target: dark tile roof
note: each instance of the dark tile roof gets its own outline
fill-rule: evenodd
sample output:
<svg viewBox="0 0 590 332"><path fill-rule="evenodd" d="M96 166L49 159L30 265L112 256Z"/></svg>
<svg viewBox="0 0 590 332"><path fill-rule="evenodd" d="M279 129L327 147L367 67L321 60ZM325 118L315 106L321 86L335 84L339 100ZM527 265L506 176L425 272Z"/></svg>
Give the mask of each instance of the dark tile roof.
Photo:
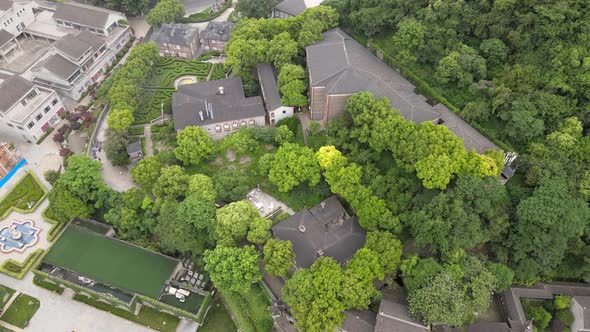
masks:
<svg viewBox="0 0 590 332"><path fill-rule="evenodd" d="M349 309L344 312L345 316L345 319L342 325L341 330L347 332L373 332L375 327L376 319L376 314L368 310L363 310Z"/></svg>
<svg viewBox="0 0 590 332"><path fill-rule="evenodd" d="M314 208L301 210L271 228L275 237L292 242L297 265L304 268L311 266L319 256L327 256L333 258L340 263L344 262L352 257L356 251L364 245L366 234L354 217L350 218L336 196L332 196Z"/></svg>
<svg viewBox="0 0 590 332"><path fill-rule="evenodd" d="M200 32L200 39L223 41L228 41L230 37L231 30L234 24L230 22L210 22L203 31Z"/></svg>
<svg viewBox="0 0 590 332"><path fill-rule="evenodd" d="M261 63L257 65L257 71L260 84L266 104L269 110L273 110L282 106L281 97L279 93L276 79L272 68L270 64L266 63Z"/></svg>
<svg viewBox="0 0 590 332"><path fill-rule="evenodd" d="M13 35L9 32L3 29L1 29L0 32L0 47L4 46L7 43L14 38L14 35Z"/></svg>
<svg viewBox="0 0 590 332"><path fill-rule="evenodd" d="M265 116L265 113L261 97L255 97L245 98L241 78L228 78L219 80L202 82L179 86L177 92L173 94L172 99L173 118L176 130L180 130L188 126L195 126L232 121L261 116ZM222 96L219 92L219 87L223 87L224 93ZM200 118L199 112L203 112L203 122Z"/></svg>
<svg viewBox="0 0 590 332"><path fill-rule="evenodd" d="M304 0L283 0L275 7L276 9L277 10L292 16L296 16L300 14L307 9L307 7Z"/></svg>
<svg viewBox="0 0 590 332"><path fill-rule="evenodd" d="M13 75L0 84L0 111L6 111L9 109L23 97L32 89L36 86L31 82L23 78L18 75Z"/></svg>
<svg viewBox="0 0 590 332"><path fill-rule="evenodd" d="M67 3L62 3L58 5L56 11L54 12L53 19L71 22L82 25L101 29L105 28L110 14L120 14L122 13L102 8L74 2Z"/></svg>
<svg viewBox="0 0 590 332"><path fill-rule="evenodd" d="M68 34L63 37L54 44L54 47L60 51L64 54L74 59L78 59L84 55L89 49L96 51L103 45L105 44L105 40L99 36L88 31L82 31L76 35Z"/></svg>
<svg viewBox="0 0 590 332"><path fill-rule="evenodd" d="M5 11L11 8L12 8L13 4L14 4L12 0L0 0L0 9L1 11Z"/></svg>
<svg viewBox="0 0 590 332"><path fill-rule="evenodd" d="M156 31L151 35L150 40L155 42L158 44L168 44L184 46L190 46L193 41L198 33L198 29L187 24L179 24L181 23L173 24L165 23Z"/></svg>
<svg viewBox="0 0 590 332"><path fill-rule="evenodd" d="M39 70L43 68L53 73L62 79L66 80L74 74L79 67L61 55L56 53L51 56L44 61L35 66L32 70L35 71Z"/></svg>
<svg viewBox="0 0 590 332"><path fill-rule="evenodd" d="M421 323L411 318L407 306L403 304L397 303L384 299L382 299L380 305L375 328L375 332L388 332L392 331L415 332L422 332L429 331L429 328Z"/></svg>
<svg viewBox="0 0 590 332"><path fill-rule="evenodd" d="M415 86L344 32L339 28L324 32L324 40L307 47L307 62L310 75L310 86L325 86L330 94L351 94L364 91L370 91L378 97L385 97L389 99L393 107L401 111L405 118L418 123L440 119L444 121L444 125L464 140L465 147L469 150L474 149L481 153L489 149L498 149L492 142L453 113L441 105L434 108L428 104L425 97L414 92Z"/></svg>
<svg viewBox="0 0 590 332"><path fill-rule="evenodd" d="M128 144L126 147L126 150L129 155L131 155L142 152L142 148L141 143L139 140Z"/></svg>

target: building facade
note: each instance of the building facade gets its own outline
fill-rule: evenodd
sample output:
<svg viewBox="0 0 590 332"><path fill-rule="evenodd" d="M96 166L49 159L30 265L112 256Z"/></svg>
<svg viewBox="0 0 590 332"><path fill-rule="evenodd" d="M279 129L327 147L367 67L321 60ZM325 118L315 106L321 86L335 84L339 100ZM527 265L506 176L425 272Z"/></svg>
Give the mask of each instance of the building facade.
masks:
<svg viewBox="0 0 590 332"><path fill-rule="evenodd" d="M65 111L62 101L55 91L37 85L17 75L13 75L9 77L4 77L4 81L0 85L0 127L3 130L11 131L29 142L35 142L41 138L48 129L58 123L60 119L59 115Z"/></svg>
<svg viewBox="0 0 590 332"><path fill-rule="evenodd" d="M200 32L200 37L199 37L202 50L204 53L213 51L224 52L231 35L231 30L234 24L230 22L210 22L203 31Z"/></svg>
<svg viewBox="0 0 590 332"><path fill-rule="evenodd" d="M197 55L199 47L199 36L197 28L187 24L164 24L156 31L151 36L149 40L155 42L158 47L160 56L187 58L195 58Z"/></svg>
<svg viewBox="0 0 590 332"><path fill-rule="evenodd" d="M278 90L275 74L271 65L267 63L260 63L257 67L257 72L262 92L262 96L265 104L265 108L267 112L270 125L274 125L281 120L293 116L294 112L294 107L289 106L285 106L282 104L281 97Z"/></svg>

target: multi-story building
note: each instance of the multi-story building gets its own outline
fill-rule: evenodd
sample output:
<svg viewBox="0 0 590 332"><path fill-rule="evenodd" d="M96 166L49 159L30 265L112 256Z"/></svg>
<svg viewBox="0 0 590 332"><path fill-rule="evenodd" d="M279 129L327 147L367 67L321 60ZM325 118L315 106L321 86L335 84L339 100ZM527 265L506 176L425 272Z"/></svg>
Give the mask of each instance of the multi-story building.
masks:
<svg viewBox="0 0 590 332"><path fill-rule="evenodd" d="M200 38L199 36L201 47L203 52L208 52L215 51L224 52L228 42L230 38L231 30L234 24L229 22L210 22L203 31L200 32Z"/></svg>
<svg viewBox="0 0 590 332"><path fill-rule="evenodd" d="M190 25L177 23L175 24L169 24L165 23L151 35L150 40L158 46L160 56L188 58L195 58L199 49L198 30Z"/></svg>
<svg viewBox="0 0 590 332"><path fill-rule="evenodd" d="M121 13L109 10L76 3L61 3L52 14L51 19L55 25L51 30L43 29L40 23L38 27L34 25L26 31L31 35L58 39L49 50L31 69L33 80L40 85L55 89L64 95L74 100L78 100L83 93L93 84L97 82L106 69L114 60L116 55L125 45L131 36L131 31L125 20L125 16ZM46 12L43 23L47 24L49 18Z"/></svg>
<svg viewBox="0 0 590 332"><path fill-rule="evenodd" d="M0 129L15 131L24 139L30 142L34 142L41 138L48 128L53 127L59 120L59 115L65 110L62 101L55 91L37 85L17 75L10 76L5 74L0 74L1 83L0 84Z"/></svg>
<svg viewBox="0 0 590 332"><path fill-rule="evenodd" d="M11 54L15 51L22 51L17 37L21 34L26 26L33 22L35 18L33 8L33 3L28 1L22 1L18 2L9 0L0 0L0 57L1 61L7 62Z"/></svg>
<svg viewBox="0 0 590 332"><path fill-rule="evenodd" d="M308 8L313 7L320 5L323 0L283 0L275 7L272 13L272 18L287 18L297 16Z"/></svg>
<svg viewBox="0 0 590 332"><path fill-rule="evenodd" d="M180 85L172 97L172 104L174 124L177 132L188 126L199 126L215 139L220 139L236 131L242 127L262 126L266 125L264 108L261 96L251 97L245 97L241 78L230 78L220 80L201 82L193 84Z"/></svg>

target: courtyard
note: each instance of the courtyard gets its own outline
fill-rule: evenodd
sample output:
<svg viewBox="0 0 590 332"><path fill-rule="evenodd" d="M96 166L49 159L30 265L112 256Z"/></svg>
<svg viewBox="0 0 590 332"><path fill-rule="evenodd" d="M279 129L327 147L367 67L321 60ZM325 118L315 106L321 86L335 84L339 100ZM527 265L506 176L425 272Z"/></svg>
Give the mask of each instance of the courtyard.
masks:
<svg viewBox="0 0 590 332"><path fill-rule="evenodd" d="M24 72L40 58L53 42L45 39L34 39L20 38L19 42L23 52L17 49L9 54L7 61L0 61L0 69L3 69L18 73L20 74Z"/></svg>

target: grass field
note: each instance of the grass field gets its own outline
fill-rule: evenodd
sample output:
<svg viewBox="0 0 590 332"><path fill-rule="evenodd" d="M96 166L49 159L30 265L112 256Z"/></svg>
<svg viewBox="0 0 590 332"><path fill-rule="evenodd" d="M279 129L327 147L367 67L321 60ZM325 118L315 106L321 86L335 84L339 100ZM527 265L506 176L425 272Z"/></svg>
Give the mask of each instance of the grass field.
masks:
<svg viewBox="0 0 590 332"><path fill-rule="evenodd" d="M27 174L5 197L0 200L0 216L4 214L9 208L13 206L24 210L28 209L27 203L31 202L35 203L44 196L43 190L31 174Z"/></svg>
<svg viewBox="0 0 590 332"><path fill-rule="evenodd" d="M200 332L233 332L238 331L232 319L225 306L222 302L220 298L216 296L211 307L208 312L204 323L199 329Z"/></svg>
<svg viewBox="0 0 590 332"><path fill-rule="evenodd" d="M160 255L78 227L70 226L64 232L45 257L46 262L65 268L110 285L134 292L156 299L165 282L169 278L177 263L173 260Z"/></svg>
<svg viewBox="0 0 590 332"><path fill-rule="evenodd" d="M270 299L263 289L256 283L247 294L232 293L228 292L222 294L223 300L232 314L239 329L245 332L259 332L270 331L273 326L273 320L268 308L270 304Z"/></svg>
<svg viewBox="0 0 590 332"><path fill-rule="evenodd" d="M28 295L20 293L17 297L7 310L4 312L0 318L0 320L4 321L10 324L21 328L25 327L27 323L34 315L40 306L39 300Z"/></svg>

